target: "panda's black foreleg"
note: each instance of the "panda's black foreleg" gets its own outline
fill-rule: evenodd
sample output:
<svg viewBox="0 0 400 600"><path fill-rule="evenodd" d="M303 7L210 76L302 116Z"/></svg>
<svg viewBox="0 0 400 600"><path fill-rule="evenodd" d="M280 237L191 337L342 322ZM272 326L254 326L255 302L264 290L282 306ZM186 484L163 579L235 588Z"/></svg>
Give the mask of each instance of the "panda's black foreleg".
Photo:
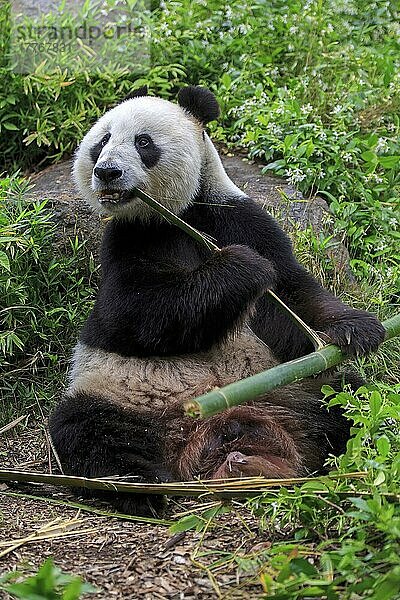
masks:
<svg viewBox="0 0 400 600"><path fill-rule="evenodd" d="M56 407L49 419L49 427L52 440L66 474L89 477L131 476L135 482L161 482L171 478L164 465L163 433L160 420L134 411L103 399L82 392L66 398ZM163 508L164 502L163 497L121 493L84 491L85 495L94 495L110 501L121 512L140 515L151 515Z"/></svg>

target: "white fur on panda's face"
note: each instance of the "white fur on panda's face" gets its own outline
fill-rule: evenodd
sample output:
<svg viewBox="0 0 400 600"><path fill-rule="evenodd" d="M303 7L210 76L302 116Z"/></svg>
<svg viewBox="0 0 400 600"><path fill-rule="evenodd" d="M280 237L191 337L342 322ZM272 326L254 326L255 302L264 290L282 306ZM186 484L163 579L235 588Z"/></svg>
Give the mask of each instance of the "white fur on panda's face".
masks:
<svg viewBox="0 0 400 600"><path fill-rule="evenodd" d="M135 187L145 191L175 213L179 213L190 204L198 191L204 148L201 125L193 119L179 106L159 98L144 96L125 101L102 116L84 138L77 152L73 170L75 181L82 196L97 210L127 218L151 218L155 212L131 192Z"/></svg>

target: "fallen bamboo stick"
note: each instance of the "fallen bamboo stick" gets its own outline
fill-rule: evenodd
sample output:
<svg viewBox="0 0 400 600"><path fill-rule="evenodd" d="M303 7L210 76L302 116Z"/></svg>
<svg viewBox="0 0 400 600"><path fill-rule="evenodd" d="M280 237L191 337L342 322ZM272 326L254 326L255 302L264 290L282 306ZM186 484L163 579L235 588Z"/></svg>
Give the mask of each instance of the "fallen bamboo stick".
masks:
<svg viewBox="0 0 400 600"><path fill-rule="evenodd" d="M0 470L0 481L27 483L34 483L91 489L104 490L114 492L150 494L159 494L175 496L190 496L197 497L211 495L226 498L257 495L268 489L275 487L298 485L312 481L317 481L323 483L326 479L334 481L344 479L364 479L368 474L363 471L344 473L333 473L329 475L314 478L304 477L281 479L267 479L263 477L258 477L205 480L174 482L158 484L144 483L128 483L117 479L95 478L89 478L74 476L7 470Z"/></svg>

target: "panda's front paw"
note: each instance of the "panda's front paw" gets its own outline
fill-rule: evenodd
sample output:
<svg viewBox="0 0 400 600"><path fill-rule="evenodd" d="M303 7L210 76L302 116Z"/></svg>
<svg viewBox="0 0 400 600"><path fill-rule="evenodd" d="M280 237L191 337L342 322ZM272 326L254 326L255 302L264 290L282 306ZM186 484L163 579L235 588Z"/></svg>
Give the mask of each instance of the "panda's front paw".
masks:
<svg viewBox="0 0 400 600"><path fill-rule="evenodd" d="M225 246L215 254L215 259L224 263L229 269L231 276L240 283L243 289L247 288L257 292L264 291L268 288L273 287L276 279L276 274L272 263L266 258L262 256L252 249L246 246L238 245Z"/></svg>
<svg viewBox="0 0 400 600"><path fill-rule="evenodd" d="M330 342L339 346L342 350L351 355L361 356L377 349L380 344L384 341L385 335L385 329L377 318L373 315L365 311L349 309L347 312L336 318L330 323L321 329L328 337Z"/></svg>

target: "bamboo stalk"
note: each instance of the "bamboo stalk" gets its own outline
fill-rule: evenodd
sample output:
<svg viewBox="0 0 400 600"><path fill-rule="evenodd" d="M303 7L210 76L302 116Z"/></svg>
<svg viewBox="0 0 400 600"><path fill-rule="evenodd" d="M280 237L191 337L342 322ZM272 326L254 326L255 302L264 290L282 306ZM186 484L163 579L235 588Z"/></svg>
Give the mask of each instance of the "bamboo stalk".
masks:
<svg viewBox="0 0 400 600"><path fill-rule="evenodd" d="M277 487L297 485L312 481L324 482L324 480L359 479L363 479L368 475L364 471L345 473L335 473L328 476L312 478L308 477L266 479L265 477L234 478L226 480L204 480L175 482L159 484L122 482L118 480L72 476L9 470L0 470L0 481L47 484L58 486L75 487L90 489L105 490L113 492L132 493L179 496L190 496L195 497L213 495L224 498L239 497L251 495L258 495L267 489Z"/></svg>
<svg viewBox="0 0 400 600"><path fill-rule="evenodd" d="M268 289L267 292L270 298L282 311L286 313L290 320L295 323L297 327L301 329L306 336L313 344L315 350L319 350L323 348L326 344L324 342L313 329L309 326L293 311L275 294L272 290Z"/></svg>
<svg viewBox="0 0 400 600"><path fill-rule="evenodd" d="M159 519L151 517L142 517L104 510L77 502L52 498L19 492L4 491L0 490L0 496L32 500L39 502L42 502L59 506L63 506L67 508L72 508L98 516L119 519L148 524L154 524L169 527L175 522L171 520Z"/></svg>
<svg viewBox="0 0 400 600"><path fill-rule="evenodd" d="M186 402L184 406L186 414L196 417L209 417L231 407L251 401L256 400L269 391L300 380L306 377L320 373L329 368L339 365L348 357L338 346L329 345L308 355L276 366L268 370L213 391ZM400 313L382 323L386 331L385 341L400 335Z"/></svg>
<svg viewBox="0 0 400 600"><path fill-rule="evenodd" d="M12 429L22 421L27 418L27 415L22 415L11 422L0 428L0 435Z"/></svg>

